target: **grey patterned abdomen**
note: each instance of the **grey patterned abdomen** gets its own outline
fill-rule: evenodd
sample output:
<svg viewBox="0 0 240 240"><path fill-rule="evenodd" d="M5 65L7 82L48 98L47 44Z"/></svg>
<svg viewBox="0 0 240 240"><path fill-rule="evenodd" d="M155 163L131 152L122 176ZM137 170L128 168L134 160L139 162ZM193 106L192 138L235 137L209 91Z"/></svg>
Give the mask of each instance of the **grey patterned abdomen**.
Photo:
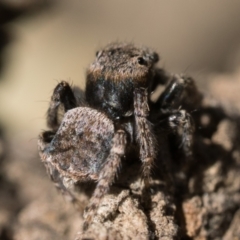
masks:
<svg viewBox="0 0 240 240"><path fill-rule="evenodd" d="M111 147L111 143L114 133L114 127L113 122L102 113L90 108L84 107L80 107L67 111L57 132L50 144L45 153L51 158L46 160L51 161L63 175L73 174L78 180L82 179L84 177L96 178L101 169L102 164L108 155ZM51 154L47 154L48 150Z"/></svg>

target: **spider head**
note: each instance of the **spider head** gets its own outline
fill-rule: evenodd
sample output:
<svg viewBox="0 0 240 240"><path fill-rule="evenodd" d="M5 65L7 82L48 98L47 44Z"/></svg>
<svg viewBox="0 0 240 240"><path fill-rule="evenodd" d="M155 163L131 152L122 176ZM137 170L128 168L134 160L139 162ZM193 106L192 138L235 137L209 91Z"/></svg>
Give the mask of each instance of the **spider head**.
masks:
<svg viewBox="0 0 240 240"><path fill-rule="evenodd" d="M148 88L151 84L153 76L153 71L155 63L159 61L158 54L147 48L138 48L132 44L112 43L103 49L97 52L95 61L90 66L87 72L86 95L86 100L91 107L104 111L111 119L118 119L132 115L133 111L133 92L135 88L141 87Z"/></svg>

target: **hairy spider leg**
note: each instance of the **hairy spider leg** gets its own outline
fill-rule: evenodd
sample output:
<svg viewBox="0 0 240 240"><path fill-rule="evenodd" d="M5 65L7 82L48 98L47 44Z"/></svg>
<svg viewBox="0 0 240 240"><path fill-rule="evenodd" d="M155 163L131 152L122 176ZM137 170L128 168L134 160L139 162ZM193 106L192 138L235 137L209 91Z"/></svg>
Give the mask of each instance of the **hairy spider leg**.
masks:
<svg viewBox="0 0 240 240"><path fill-rule="evenodd" d="M159 110L172 109L174 109L181 99L184 93L184 91L187 86L187 85L184 80L184 79L177 75L176 74L167 86L157 101L156 104Z"/></svg>
<svg viewBox="0 0 240 240"><path fill-rule="evenodd" d="M114 181L114 179L121 164L121 159L125 154L127 139L125 131L124 131L120 129L116 131L112 140L112 146L108 157L100 173L97 185L95 190L90 200L90 202L86 210L86 215L83 227L84 231L87 230L87 229L92 221L93 217L96 213L102 199L106 193L108 193L110 187Z"/></svg>
<svg viewBox="0 0 240 240"><path fill-rule="evenodd" d="M164 111L164 110L180 108L179 107L184 101L184 108L191 109L193 106L195 108L200 105L202 99L202 95L198 90L196 85L194 81L191 77L184 75L174 75L171 80L162 93L156 103L153 103L153 104L156 110L156 107L160 113Z"/></svg>
<svg viewBox="0 0 240 240"><path fill-rule="evenodd" d="M159 114L160 122L167 121L169 126L180 135L182 139L181 142L180 147L182 147L186 157L191 157L192 155L193 136L194 130L194 124L191 115L184 110L180 109L181 105L181 101L186 94L188 94L189 90L195 87L192 79L188 77L183 76L175 75L169 84L163 92L158 100L156 104L159 108ZM194 96L197 97L199 96Z"/></svg>
<svg viewBox="0 0 240 240"><path fill-rule="evenodd" d="M169 77L165 70L161 68L156 68L155 66L153 73L153 78L149 86L151 87L147 90L151 90L150 91L151 94L158 86L159 85L164 85L168 82L169 78Z"/></svg>
<svg viewBox="0 0 240 240"><path fill-rule="evenodd" d="M74 203L74 204L78 202L78 201L74 195L64 186L62 179L59 172L54 166L51 162L47 161L47 156L46 152L45 152L53 138L55 134L55 133L50 131L46 131L39 135L38 142L38 146L40 157L42 160L47 170L47 172L50 178L54 183L56 188L61 191L61 192L70 202Z"/></svg>
<svg viewBox="0 0 240 240"><path fill-rule="evenodd" d="M72 90L69 84L65 81L61 81L55 88L53 92L47 113L47 124L53 131L46 131L41 134L38 139L38 143L40 156L43 161L48 173L49 177L54 183L57 189L61 191L64 196L72 202L76 204L77 200L71 192L65 187L58 171L50 162L45 162L47 156L44 152L55 135L57 130L61 124L58 118L58 110L60 105L62 104L65 112L71 109L76 107L76 100Z"/></svg>
<svg viewBox="0 0 240 240"><path fill-rule="evenodd" d="M60 125L60 123L58 117L58 110L60 105L62 104L64 108L65 112L66 112L71 109L77 107L76 99L72 90L70 86L67 82L63 81L61 81L55 88L52 95L49 107L47 113L47 126L56 131Z"/></svg>
<svg viewBox="0 0 240 240"><path fill-rule="evenodd" d="M171 114L168 119L170 127L175 130L182 139L179 148L182 147L186 157L189 158L193 157L192 156L193 135L194 131L194 126L192 118L190 114L189 114L184 110L176 110L176 112Z"/></svg>
<svg viewBox="0 0 240 240"><path fill-rule="evenodd" d="M148 96L147 89L143 88L136 88L134 91L134 113L136 125L136 130L137 140L139 144L140 150L140 158L143 164L143 176L142 176L145 182L145 185L148 186L149 184L151 173L152 166L156 157L156 141L151 127L151 123L146 119L149 115Z"/></svg>

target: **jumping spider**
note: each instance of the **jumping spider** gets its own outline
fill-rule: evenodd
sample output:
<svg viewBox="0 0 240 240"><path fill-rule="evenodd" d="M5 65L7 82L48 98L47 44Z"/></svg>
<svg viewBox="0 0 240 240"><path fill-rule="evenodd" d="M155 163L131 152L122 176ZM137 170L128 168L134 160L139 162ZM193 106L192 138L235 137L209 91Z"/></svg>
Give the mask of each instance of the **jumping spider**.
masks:
<svg viewBox="0 0 240 240"><path fill-rule="evenodd" d="M180 135L182 140L181 145L186 157L191 157L192 136L194 129L190 114L180 106L182 101L195 86L191 78L177 75L168 77L162 69L155 67L159 59L158 54L148 48L138 48L132 44L118 43L112 43L96 53L96 58L87 71L87 75L85 95L85 103L79 103L78 98L68 83L64 81L60 82L54 89L47 115L47 124L51 130L40 133L38 144L41 159L47 168L51 178L62 191L74 200L74 196L66 187L68 181L78 182L91 181L97 181L96 187L89 204L84 226L87 228L97 210L102 198L109 190L120 167L122 160L131 146L137 146L139 158L142 163L142 176L146 186L148 186L151 174L151 170L160 148L154 128L161 127L165 124ZM151 94L159 84L167 86L155 102L150 100ZM65 113L63 119L59 120L59 106L63 106Z"/></svg>

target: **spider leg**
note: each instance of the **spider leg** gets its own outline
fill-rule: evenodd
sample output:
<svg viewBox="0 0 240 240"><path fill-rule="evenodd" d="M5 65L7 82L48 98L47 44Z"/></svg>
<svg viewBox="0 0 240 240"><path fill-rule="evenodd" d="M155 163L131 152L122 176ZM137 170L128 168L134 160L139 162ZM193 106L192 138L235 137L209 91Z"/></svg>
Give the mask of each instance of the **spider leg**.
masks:
<svg viewBox="0 0 240 240"><path fill-rule="evenodd" d="M163 121L167 122L167 123L182 139L180 147L182 147L186 157L191 157L192 153L193 138L194 126L193 121L191 115L184 110L180 110L179 106L183 105L185 109L192 110L196 108L201 101L202 95L198 91L196 86L192 78L185 76L181 75L175 75L165 89L155 104L154 103L153 108L151 111L153 115L149 117L154 123L159 124ZM163 119L159 123L159 118Z"/></svg>
<svg viewBox="0 0 240 240"><path fill-rule="evenodd" d="M126 141L127 143L126 137L126 133L122 130L118 130L115 134L113 139L112 141L112 145L109 156L108 157L100 173L97 185L89 204L87 208L87 211L85 221L83 227L84 230L87 230L88 227L91 222L93 217L96 213L102 198L108 192L111 185L114 181L114 179L121 164L121 158L125 155Z"/></svg>
<svg viewBox="0 0 240 240"><path fill-rule="evenodd" d="M163 110L164 109L174 108L176 103L178 103L181 98L183 93L186 86L185 80L184 79L177 75L176 74L167 86L156 103L156 104L160 104L159 108L160 106Z"/></svg>
<svg viewBox="0 0 240 240"><path fill-rule="evenodd" d="M50 178L54 183L56 188L61 191L64 196L73 203L75 203L78 201L77 200L73 194L64 186L62 179L59 172L54 166L51 162L47 161L47 157L45 153L45 150L48 146L55 134L54 132L50 131L46 131L39 135L38 141L38 145L40 156L47 170L47 172Z"/></svg>
<svg viewBox="0 0 240 240"><path fill-rule="evenodd" d="M148 186L150 178L152 165L156 157L156 141L153 132L151 128L151 124L147 119L148 115L149 117L148 96L147 89L141 88L136 88L134 92L134 111L136 126L136 130L137 140L139 144L140 150L140 158L143 164L143 178L145 182L145 185Z"/></svg>
<svg viewBox="0 0 240 240"><path fill-rule="evenodd" d="M187 105L188 108L192 106L195 108L199 105L200 101L201 103L202 96L197 89L193 79L187 76L181 75L174 75L169 83L158 99L155 103L151 103L151 107L153 107L154 111L161 115L165 110L173 109L177 108L183 104Z"/></svg>
<svg viewBox="0 0 240 240"><path fill-rule="evenodd" d="M76 99L72 90L70 86L67 82L63 81L62 80L55 88L52 95L49 107L47 113L47 125L52 129L56 130L59 126L60 124L58 118L58 110L60 105L62 104L65 112L77 106Z"/></svg>
<svg viewBox="0 0 240 240"><path fill-rule="evenodd" d="M62 195L69 201L74 204L77 204L78 202L78 200L65 186L59 172L51 163L48 162L44 163L44 164L47 170L48 176L49 174L50 178L55 185L55 186L57 189L57 190L61 191Z"/></svg>
<svg viewBox="0 0 240 240"><path fill-rule="evenodd" d="M182 147L186 157L189 158L193 157L192 156L193 135L194 131L194 125L193 120L190 114L189 114L184 110L175 110L168 118L169 126L175 131L176 131L181 138L181 143L179 147Z"/></svg>
<svg viewBox="0 0 240 240"><path fill-rule="evenodd" d="M169 78L168 74L163 69L159 68L155 68L153 72L153 78L150 84L150 93L156 89L158 85L165 85L167 82Z"/></svg>

